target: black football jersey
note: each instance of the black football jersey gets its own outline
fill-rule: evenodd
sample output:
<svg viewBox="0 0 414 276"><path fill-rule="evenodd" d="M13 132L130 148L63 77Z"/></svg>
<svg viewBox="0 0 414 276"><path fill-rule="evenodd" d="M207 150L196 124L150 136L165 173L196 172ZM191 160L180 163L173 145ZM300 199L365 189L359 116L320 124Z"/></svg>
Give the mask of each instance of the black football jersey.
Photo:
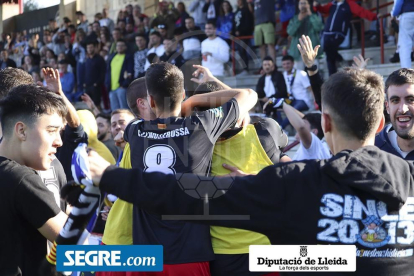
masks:
<svg viewBox="0 0 414 276"><path fill-rule="evenodd" d="M129 124L125 131L124 139L130 144L131 152L131 164L133 168L139 168L146 172L161 172L168 174L191 172L207 176L210 170L212 156L215 143L222 133L235 124L239 116L239 111L237 101L232 99L221 107L195 113L191 116L184 118L178 117L160 118L150 121L138 120ZM173 264L210 261L214 258L210 237L209 226L190 223L180 221L162 220L160 216L149 213L134 205L133 220L133 238L134 244L147 245L160 244L164 246L164 264Z"/></svg>

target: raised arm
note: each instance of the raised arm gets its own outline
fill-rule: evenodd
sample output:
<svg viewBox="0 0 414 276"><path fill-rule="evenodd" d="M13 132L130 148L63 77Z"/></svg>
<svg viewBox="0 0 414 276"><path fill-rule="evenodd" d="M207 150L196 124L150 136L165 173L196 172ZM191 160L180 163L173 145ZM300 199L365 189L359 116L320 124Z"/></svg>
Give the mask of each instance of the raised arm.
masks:
<svg viewBox="0 0 414 276"><path fill-rule="evenodd" d="M77 113L75 108L67 98L63 92L60 80L60 75L58 70L56 69L49 68L45 68L44 67L43 72L47 86L48 89L56 93L62 97L68 109L68 113L66 117L66 120L68 124L71 128L75 128L79 127L80 123L80 119Z"/></svg>
<svg viewBox="0 0 414 276"><path fill-rule="evenodd" d="M312 136L308 129L306 127L305 121L301 118L303 118L303 114L298 111L293 107L287 104L283 104L283 111L285 112L286 116L291 124L298 133L302 143L305 148L307 149L311 146L312 140Z"/></svg>

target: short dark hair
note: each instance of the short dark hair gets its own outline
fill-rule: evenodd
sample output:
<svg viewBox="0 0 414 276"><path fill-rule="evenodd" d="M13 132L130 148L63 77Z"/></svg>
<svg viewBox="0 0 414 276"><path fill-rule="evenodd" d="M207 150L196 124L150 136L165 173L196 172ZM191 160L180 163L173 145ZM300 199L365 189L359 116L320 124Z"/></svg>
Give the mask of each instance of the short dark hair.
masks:
<svg viewBox="0 0 414 276"><path fill-rule="evenodd" d="M98 45L98 41L93 39L87 39L86 42L86 46L90 45L94 45L94 46Z"/></svg>
<svg viewBox="0 0 414 276"><path fill-rule="evenodd" d="M68 65L69 64L68 60L64 59L61 60L57 63L59 64L63 64Z"/></svg>
<svg viewBox="0 0 414 276"><path fill-rule="evenodd" d="M145 99L147 96L147 89L145 79L145 77L142 77L135 80L131 83L127 89L126 94L127 102L128 106L134 114L138 117L140 117L140 114L138 109L137 106L136 100L139 98Z"/></svg>
<svg viewBox="0 0 414 276"><path fill-rule="evenodd" d="M184 20L190 19L194 21L195 21L194 18L195 17L190 16L188 17Z"/></svg>
<svg viewBox="0 0 414 276"><path fill-rule="evenodd" d="M98 113L100 114L96 115L96 120L97 118L101 118L105 119L110 125L110 121L111 117L110 114L102 113Z"/></svg>
<svg viewBox="0 0 414 276"><path fill-rule="evenodd" d="M30 85L21 85L13 88L7 96L0 101L0 119L4 137L10 136L13 130L13 127L16 122L21 121L28 125L32 125L42 115L56 113L64 119L68 111L67 107L62 97L44 87L43 87L32 84Z"/></svg>
<svg viewBox="0 0 414 276"><path fill-rule="evenodd" d="M349 68L334 74L322 85L322 100L323 110L328 109L330 114L338 129L344 136L356 138L361 141L365 141L369 136L376 132L375 125L381 118L383 112L384 102L384 89L383 78L379 75L371 71Z"/></svg>
<svg viewBox="0 0 414 276"><path fill-rule="evenodd" d="M69 28L76 29L76 28L74 24L71 24L67 27Z"/></svg>
<svg viewBox="0 0 414 276"><path fill-rule="evenodd" d="M0 99L1 99L7 96L11 89L20 85L25 85L34 84L34 82L32 76L23 70L16 68L9 68L11 67L0 70Z"/></svg>
<svg viewBox="0 0 414 276"><path fill-rule="evenodd" d="M289 55L286 55L282 57L282 61L290 61L294 62L294 58L293 57Z"/></svg>
<svg viewBox="0 0 414 276"><path fill-rule="evenodd" d="M273 58L269 56L267 56L263 59L262 63L264 61L273 61L271 62L275 63Z"/></svg>
<svg viewBox="0 0 414 276"><path fill-rule="evenodd" d="M388 97L388 88L391 86L401 86L407 84L414 84L414 71L413 69L405 68L401 68L391 73L387 79L385 83L385 91Z"/></svg>
<svg viewBox="0 0 414 276"><path fill-rule="evenodd" d="M225 90L225 87L224 87L219 83L215 81L208 81L200 84L199 84L194 93L194 95L203 94L223 90ZM193 108L197 111L205 111L209 109L210 108L197 107Z"/></svg>
<svg viewBox="0 0 414 276"><path fill-rule="evenodd" d="M115 42L118 43L120 42L125 44L126 46L126 41L124 39L120 39Z"/></svg>
<svg viewBox="0 0 414 276"><path fill-rule="evenodd" d="M139 33L135 35L135 39L137 37L141 37L145 39L146 40L147 40L146 35L143 33Z"/></svg>
<svg viewBox="0 0 414 276"><path fill-rule="evenodd" d="M207 21L206 26L208 24L213 25L214 28L216 28L217 24L216 26L216 21L215 20L211 20L211 19Z"/></svg>
<svg viewBox="0 0 414 276"><path fill-rule="evenodd" d="M116 27L115 27L112 32L115 31L121 32L122 33L120 28Z"/></svg>
<svg viewBox="0 0 414 276"><path fill-rule="evenodd" d="M164 62L155 63L150 66L146 73L146 83L149 95L153 97L158 108L166 111L168 107L170 111L174 109L181 103L184 90L184 79L182 71L174 65Z"/></svg>
<svg viewBox="0 0 414 276"><path fill-rule="evenodd" d="M317 136L319 139L323 139L324 135L322 128L321 121L321 114L319 113L309 113L305 115L304 115L303 119L308 121L311 127L311 129L315 129L318 131Z"/></svg>
<svg viewBox="0 0 414 276"><path fill-rule="evenodd" d="M157 31L154 31L150 33L150 37L151 35L155 35L159 37L160 38L162 38L161 34Z"/></svg>

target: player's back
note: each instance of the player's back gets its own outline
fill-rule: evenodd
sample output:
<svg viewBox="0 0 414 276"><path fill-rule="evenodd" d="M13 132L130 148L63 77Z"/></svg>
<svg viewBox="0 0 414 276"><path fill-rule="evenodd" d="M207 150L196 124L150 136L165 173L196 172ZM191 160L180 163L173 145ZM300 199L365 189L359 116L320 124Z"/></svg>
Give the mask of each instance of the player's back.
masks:
<svg viewBox="0 0 414 276"><path fill-rule="evenodd" d="M193 116L185 118L173 117L163 119L159 118L151 121L137 121L130 124L125 131L125 140L129 142L131 147L131 163L133 168L139 168L147 172L161 172L169 174L192 172L204 175L209 174L214 144L222 133L236 122L238 117L238 108L236 100L232 100L221 107L207 111L198 113ZM133 224L133 236L134 244L162 244L164 248L164 264L174 264L209 261L214 258L208 226L187 223L180 221L162 220L160 216L151 214L134 205ZM190 194L195 193L190 189L184 191Z"/></svg>

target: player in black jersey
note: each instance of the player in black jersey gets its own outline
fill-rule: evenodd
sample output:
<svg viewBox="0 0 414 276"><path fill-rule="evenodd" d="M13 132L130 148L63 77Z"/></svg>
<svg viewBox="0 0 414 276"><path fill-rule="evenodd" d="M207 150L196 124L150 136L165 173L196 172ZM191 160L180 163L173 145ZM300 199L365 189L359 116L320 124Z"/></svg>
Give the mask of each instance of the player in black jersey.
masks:
<svg viewBox="0 0 414 276"><path fill-rule="evenodd" d="M276 121L271 118L254 118L255 123L250 124L250 117L248 112L242 122L238 121L234 127L227 130L221 135L216 144L213 153L211 174L218 176L228 174L228 171L222 167L222 163L224 163L241 168L247 173L251 173L255 174L268 165L291 161L290 158L282 153L282 148L286 146L288 142L288 138ZM210 231L215 258L210 264L210 271L213 276L221 276L234 275L243 276L264 275L268 276L275 275L280 275L277 273L261 273L249 271L249 245L271 245L267 237L258 233L238 229L223 227L216 227L212 226ZM199 83L194 95L207 93L231 88L213 76L208 68L198 66L194 76L203 75L202 79L193 79L193 81Z"/></svg>
<svg viewBox="0 0 414 276"><path fill-rule="evenodd" d="M249 89L238 89L215 92L208 95L198 95L192 97L182 104L185 96L183 74L176 66L166 63L152 64L146 74L146 83L148 90L148 101L155 114L157 119L149 121L139 120L129 125L125 131L125 141L129 142L131 149L131 163L133 168L138 168L146 172L162 172L168 174L191 172L207 175L210 171L211 161L214 145L222 133L237 122L240 118L240 114L244 114L256 104L257 94ZM134 206L133 223L133 236L134 244L162 244L164 248L164 274L175 275L210 275L208 262L214 258L210 238L209 227L178 221L163 221L160 216L153 215ZM180 115L189 113L196 106L215 108L203 112L199 112L185 118ZM195 192L192 190L187 193Z"/></svg>

